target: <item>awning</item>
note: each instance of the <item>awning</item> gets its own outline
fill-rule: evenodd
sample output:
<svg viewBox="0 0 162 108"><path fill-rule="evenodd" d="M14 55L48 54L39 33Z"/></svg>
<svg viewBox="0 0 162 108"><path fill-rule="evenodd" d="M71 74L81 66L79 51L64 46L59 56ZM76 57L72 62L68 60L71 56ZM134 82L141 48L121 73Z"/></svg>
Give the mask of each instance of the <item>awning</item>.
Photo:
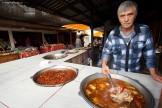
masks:
<svg viewBox="0 0 162 108"><path fill-rule="evenodd" d="M103 37L103 32L97 31L98 32L94 33L94 36L97 37Z"/></svg>
<svg viewBox="0 0 162 108"><path fill-rule="evenodd" d="M86 25L82 24L69 24L61 26L64 27L67 29L78 30L83 31L81 30L86 30L90 29L90 27Z"/></svg>
<svg viewBox="0 0 162 108"><path fill-rule="evenodd" d="M85 31L84 31L80 34L84 36L89 36L87 32Z"/></svg>

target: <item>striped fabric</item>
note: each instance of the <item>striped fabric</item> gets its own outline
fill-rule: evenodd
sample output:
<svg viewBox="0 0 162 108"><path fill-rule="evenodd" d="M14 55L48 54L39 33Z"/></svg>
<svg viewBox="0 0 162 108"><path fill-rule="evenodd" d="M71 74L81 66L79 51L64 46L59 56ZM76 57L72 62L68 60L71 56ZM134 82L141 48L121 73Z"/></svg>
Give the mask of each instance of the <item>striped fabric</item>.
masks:
<svg viewBox="0 0 162 108"><path fill-rule="evenodd" d="M142 55L143 55L146 61L147 68L155 68L157 67L155 61L155 50L153 41L152 34L148 26L146 25L135 24L134 32L133 32L128 43L129 44L126 44L122 36L121 36L119 27L111 31L105 43L102 53L102 59L105 58L109 61L109 60L113 60L110 62L112 62L110 68L112 69L127 71L131 72L135 72L139 73L140 71L140 59ZM127 64L128 64L128 69L126 70L126 65ZM126 53L128 53L128 56L126 57ZM128 60L128 62L127 63L125 62ZM127 57L128 59L127 60L126 59ZM126 50L129 49L128 51Z"/></svg>

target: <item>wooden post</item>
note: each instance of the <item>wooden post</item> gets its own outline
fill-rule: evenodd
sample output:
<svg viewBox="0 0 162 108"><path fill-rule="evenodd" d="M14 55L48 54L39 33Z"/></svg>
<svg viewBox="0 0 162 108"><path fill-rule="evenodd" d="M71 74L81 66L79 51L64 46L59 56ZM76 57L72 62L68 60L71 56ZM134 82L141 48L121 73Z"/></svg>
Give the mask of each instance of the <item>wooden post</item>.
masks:
<svg viewBox="0 0 162 108"><path fill-rule="evenodd" d="M46 41L44 36L44 32L42 32L42 42L45 43L45 41Z"/></svg>
<svg viewBox="0 0 162 108"><path fill-rule="evenodd" d="M70 44L72 44L72 39L71 30L70 33Z"/></svg>
<svg viewBox="0 0 162 108"><path fill-rule="evenodd" d="M10 30L12 29L8 30L9 37L11 48L15 48L14 40L15 41L13 38L12 30Z"/></svg>
<svg viewBox="0 0 162 108"><path fill-rule="evenodd" d="M59 34L57 32L57 41L59 44Z"/></svg>

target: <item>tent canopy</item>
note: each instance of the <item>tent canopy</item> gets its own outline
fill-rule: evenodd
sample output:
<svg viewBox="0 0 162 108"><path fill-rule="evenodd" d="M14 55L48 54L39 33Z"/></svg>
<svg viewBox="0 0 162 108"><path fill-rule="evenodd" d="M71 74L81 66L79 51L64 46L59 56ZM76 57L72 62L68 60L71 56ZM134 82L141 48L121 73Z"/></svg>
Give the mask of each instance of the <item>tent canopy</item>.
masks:
<svg viewBox="0 0 162 108"><path fill-rule="evenodd" d="M98 32L94 33L94 36L97 37L103 37L103 32L97 31Z"/></svg>
<svg viewBox="0 0 162 108"><path fill-rule="evenodd" d="M78 30L83 31L81 30L86 30L90 29L90 27L86 25L82 24L69 24L61 26L64 27L67 29Z"/></svg>

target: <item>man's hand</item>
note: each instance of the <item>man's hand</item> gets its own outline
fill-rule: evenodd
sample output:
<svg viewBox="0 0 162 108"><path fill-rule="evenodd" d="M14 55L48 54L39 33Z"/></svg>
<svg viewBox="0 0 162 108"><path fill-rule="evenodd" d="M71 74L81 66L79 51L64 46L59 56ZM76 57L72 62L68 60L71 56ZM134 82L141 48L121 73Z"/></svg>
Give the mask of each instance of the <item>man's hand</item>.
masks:
<svg viewBox="0 0 162 108"><path fill-rule="evenodd" d="M108 66L107 65L107 59L103 58L102 61L102 73L106 75L110 74L110 71Z"/></svg>
<svg viewBox="0 0 162 108"><path fill-rule="evenodd" d="M154 68L149 68L151 74L154 79L155 80L160 82L161 84L162 82L162 76L160 76L157 74L157 70Z"/></svg>
<svg viewBox="0 0 162 108"><path fill-rule="evenodd" d="M162 83L162 77L156 74L155 74L151 76L153 77L153 78L161 83Z"/></svg>
<svg viewBox="0 0 162 108"><path fill-rule="evenodd" d="M108 66L106 65L103 66L102 64L102 70L103 74L107 75L110 74L110 71Z"/></svg>

